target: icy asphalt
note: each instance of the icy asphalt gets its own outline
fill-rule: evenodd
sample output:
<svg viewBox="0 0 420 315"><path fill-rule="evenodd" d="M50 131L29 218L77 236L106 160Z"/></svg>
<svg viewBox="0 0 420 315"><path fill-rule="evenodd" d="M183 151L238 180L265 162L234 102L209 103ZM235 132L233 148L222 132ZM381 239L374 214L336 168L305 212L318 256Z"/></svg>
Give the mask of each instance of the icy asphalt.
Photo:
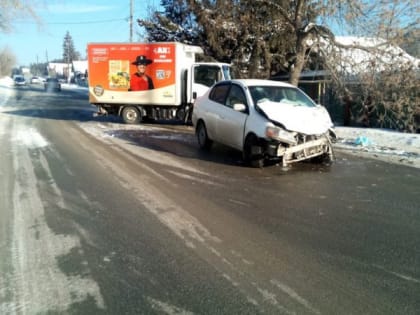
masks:
<svg viewBox="0 0 420 315"><path fill-rule="evenodd" d="M362 157L377 159L391 163L395 163L417 168L420 168L420 134L405 133L384 129L363 128L335 126L334 129L337 135L337 140L334 144L335 151L341 151ZM83 94L88 94L88 89L74 84L67 84L62 84L62 89L71 89ZM11 78L0 78L0 86L9 87L13 87L13 82Z"/></svg>

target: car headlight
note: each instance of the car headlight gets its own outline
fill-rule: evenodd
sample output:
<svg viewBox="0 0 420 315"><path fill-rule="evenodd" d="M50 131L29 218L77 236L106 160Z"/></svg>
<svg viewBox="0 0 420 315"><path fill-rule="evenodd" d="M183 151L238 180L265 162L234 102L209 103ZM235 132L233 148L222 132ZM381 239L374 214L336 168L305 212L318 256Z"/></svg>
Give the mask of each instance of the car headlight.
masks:
<svg viewBox="0 0 420 315"><path fill-rule="evenodd" d="M274 139L283 142L293 145L294 145L298 144L295 138L295 133L289 132L281 128L277 127L269 127L271 126L267 127L265 133L268 138Z"/></svg>

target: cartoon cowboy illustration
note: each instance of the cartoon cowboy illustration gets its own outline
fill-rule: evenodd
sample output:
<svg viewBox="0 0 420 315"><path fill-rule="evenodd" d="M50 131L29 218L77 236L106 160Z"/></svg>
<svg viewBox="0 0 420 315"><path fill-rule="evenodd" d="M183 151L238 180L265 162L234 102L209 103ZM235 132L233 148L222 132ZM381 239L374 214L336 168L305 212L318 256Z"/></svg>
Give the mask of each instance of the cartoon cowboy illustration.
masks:
<svg viewBox="0 0 420 315"><path fill-rule="evenodd" d="M154 89L152 78L145 73L147 65L151 64L153 61L145 56L144 55L140 55L136 57L136 59L132 64L137 66L137 72L136 72L131 76L130 83L130 91L138 91L145 90Z"/></svg>

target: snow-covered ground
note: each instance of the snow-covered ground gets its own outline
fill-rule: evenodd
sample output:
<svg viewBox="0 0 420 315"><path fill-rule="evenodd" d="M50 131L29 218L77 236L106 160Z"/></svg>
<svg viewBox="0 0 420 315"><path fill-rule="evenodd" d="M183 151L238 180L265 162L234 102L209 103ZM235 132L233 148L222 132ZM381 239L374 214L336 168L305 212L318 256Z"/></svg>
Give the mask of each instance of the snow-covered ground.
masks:
<svg viewBox="0 0 420 315"><path fill-rule="evenodd" d="M62 87L62 89L65 89L78 90L82 92L84 91L87 95L87 87L80 86L75 84L61 83ZM14 85L13 79L9 77L2 77L4 78L0 78L0 88L1 86L6 87L13 87ZM43 83L34 83L40 85ZM28 81L27 84L29 84Z"/></svg>
<svg viewBox="0 0 420 315"><path fill-rule="evenodd" d="M377 159L391 163L401 164L413 167L420 168L420 134L410 134L381 129L361 128L346 127L336 126L335 130L338 137L337 141L334 145L335 151L341 151L358 156ZM81 93L88 93L86 87L81 87L76 85L63 83L62 90L68 89L77 90ZM11 78L0 78L0 86L4 86L9 87L13 86L13 82ZM103 124L97 128L104 132Z"/></svg>
<svg viewBox="0 0 420 315"><path fill-rule="evenodd" d="M337 126L335 129L338 139L334 146L336 150L340 150L345 152L363 157L373 158L392 163L400 164L420 168L420 134L414 134L404 133L381 129L364 128L342 127Z"/></svg>

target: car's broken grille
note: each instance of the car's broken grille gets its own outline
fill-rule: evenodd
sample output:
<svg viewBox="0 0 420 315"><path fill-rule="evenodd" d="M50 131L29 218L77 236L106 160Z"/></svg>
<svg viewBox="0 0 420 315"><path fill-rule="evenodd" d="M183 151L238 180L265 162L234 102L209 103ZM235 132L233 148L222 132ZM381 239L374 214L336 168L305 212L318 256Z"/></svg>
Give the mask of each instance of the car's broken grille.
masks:
<svg viewBox="0 0 420 315"><path fill-rule="evenodd" d="M319 139L321 137L314 135L310 135L298 134L297 136L298 144L302 144L307 142Z"/></svg>

